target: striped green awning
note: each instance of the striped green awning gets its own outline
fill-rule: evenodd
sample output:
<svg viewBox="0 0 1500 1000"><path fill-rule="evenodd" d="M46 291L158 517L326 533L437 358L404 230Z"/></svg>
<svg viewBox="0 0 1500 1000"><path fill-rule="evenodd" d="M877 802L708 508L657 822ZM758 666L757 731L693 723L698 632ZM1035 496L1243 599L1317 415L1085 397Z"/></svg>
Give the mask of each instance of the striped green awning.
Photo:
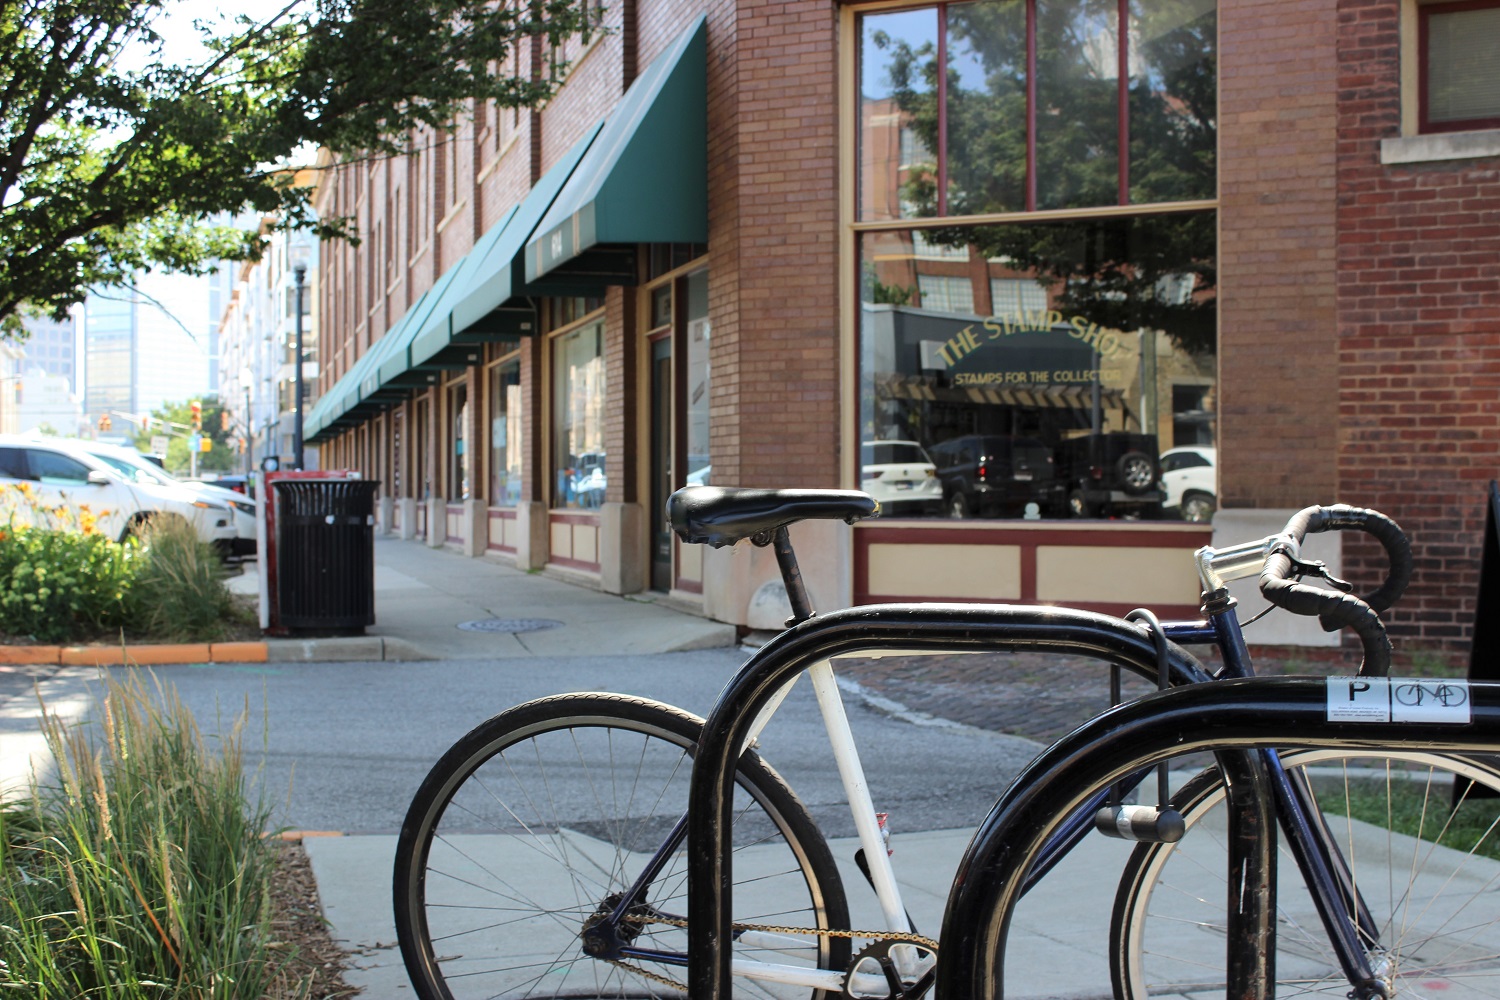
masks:
<svg viewBox="0 0 1500 1000"><path fill-rule="evenodd" d="M635 283L634 250L641 243L707 243L707 185L706 16L700 15L631 85L526 245L525 272L527 282L571 277L613 284Z"/></svg>
<svg viewBox="0 0 1500 1000"><path fill-rule="evenodd" d="M522 201L493 232L496 236L486 256L471 273L467 284L457 292L451 312L451 341L478 340L534 335L537 331L535 312L529 297L548 293L548 288L527 285L525 275L525 246L603 127L601 122L588 130L550 170L542 177Z"/></svg>

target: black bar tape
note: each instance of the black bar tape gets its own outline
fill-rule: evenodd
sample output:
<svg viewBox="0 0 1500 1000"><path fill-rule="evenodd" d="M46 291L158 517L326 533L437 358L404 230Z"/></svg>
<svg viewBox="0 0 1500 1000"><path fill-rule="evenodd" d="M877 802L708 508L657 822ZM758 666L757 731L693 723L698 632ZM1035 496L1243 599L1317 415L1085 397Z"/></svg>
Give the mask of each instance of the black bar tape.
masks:
<svg viewBox="0 0 1500 1000"><path fill-rule="evenodd" d="M1388 672L1392 650L1391 643L1377 612L1387 608L1403 593L1413 571L1409 540L1394 521L1376 511L1343 505L1329 507L1308 507L1296 513L1287 523L1284 534L1300 545L1307 534L1331 530L1362 530L1382 542L1391 568L1383 584L1366 598L1311 587L1292 580L1293 560L1284 545L1273 546L1259 579L1261 592L1270 603L1297 614L1318 618L1325 631L1349 627L1360 637L1364 652L1361 675L1383 675Z"/></svg>

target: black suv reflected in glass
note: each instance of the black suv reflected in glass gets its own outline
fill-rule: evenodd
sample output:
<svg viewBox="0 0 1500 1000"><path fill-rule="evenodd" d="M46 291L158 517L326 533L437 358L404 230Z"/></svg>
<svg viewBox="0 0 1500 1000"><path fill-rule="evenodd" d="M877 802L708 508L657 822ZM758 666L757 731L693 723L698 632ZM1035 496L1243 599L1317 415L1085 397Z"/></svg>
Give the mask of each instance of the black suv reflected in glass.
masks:
<svg viewBox="0 0 1500 1000"><path fill-rule="evenodd" d="M1027 503L1037 503L1039 515L1058 515L1066 512L1066 486L1057 480L1053 449L1036 438L987 435L965 435L929 447L942 488L944 508L951 517L960 518L975 516L1023 516Z"/></svg>
<svg viewBox="0 0 1500 1000"><path fill-rule="evenodd" d="M1165 493L1162 487L1156 435L1121 432L1087 435L1062 441L1056 452L1057 477L1065 485L1068 510L1075 517L1134 516L1151 519L1161 517Z"/></svg>

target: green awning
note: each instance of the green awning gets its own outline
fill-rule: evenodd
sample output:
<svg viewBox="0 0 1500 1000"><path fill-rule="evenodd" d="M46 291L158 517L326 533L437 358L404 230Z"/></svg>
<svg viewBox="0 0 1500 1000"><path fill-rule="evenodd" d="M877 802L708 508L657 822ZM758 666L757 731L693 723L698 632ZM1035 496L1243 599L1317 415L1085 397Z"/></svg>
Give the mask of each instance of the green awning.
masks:
<svg viewBox="0 0 1500 1000"><path fill-rule="evenodd" d="M539 181L507 217L490 231L497 235L487 253L470 274L466 285L458 290L451 312L451 340L457 342L528 336L538 332L534 307L527 299L535 295L544 295L553 289L526 285L525 254L526 244L602 128L602 122L591 127Z"/></svg>
<svg viewBox="0 0 1500 1000"><path fill-rule="evenodd" d="M390 349L381 356L377 370L366 376L366 387L373 391L384 386L411 369L410 352L411 343L426 324L464 262L460 261L448 269L407 312L399 339L394 341Z"/></svg>
<svg viewBox="0 0 1500 1000"><path fill-rule="evenodd" d="M461 298L471 290L484 262L517 212L513 206L499 222L488 230L465 257L451 269L452 277L443 284L444 291L428 312L426 321L413 337L410 347L410 359L413 366L424 364L446 350L452 341L452 313Z"/></svg>
<svg viewBox="0 0 1500 1000"><path fill-rule="evenodd" d="M532 283L550 274L577 276L613 284L635 283L635 247L641 243L707 243L706 63L707 19L701 14L631 85L526 245L525 279Z"/></svg>

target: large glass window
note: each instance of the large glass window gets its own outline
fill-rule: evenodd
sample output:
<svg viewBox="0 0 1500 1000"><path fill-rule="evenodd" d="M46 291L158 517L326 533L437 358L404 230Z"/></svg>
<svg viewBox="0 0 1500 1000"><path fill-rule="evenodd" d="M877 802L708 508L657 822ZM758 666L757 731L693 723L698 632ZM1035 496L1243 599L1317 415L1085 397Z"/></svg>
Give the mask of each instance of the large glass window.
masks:
<svg viewBox="0 0 1500 1000"><path fill-rule="evenodd" d="M1213 198L1215 193L1216 7L1212 0L988 0L868 14L860 18L859 218L863 221L990 214ZM1126 31L1120 31L1121 8L1126 11Z"/></svg>
<svg viewBox="0 0 1500 1000"><path fill-rule="evenodd" d="M606 397L606 384L603 351L603 323L597 321L554 338L552 342L553 392L553 470L554 476L553 507L596 508L604 501L606 483L604 421Z"/></svg>
<svg viewBox="0 0 1500 1000"><path fill-rule="evenodd" d="M1216 193L1216 0L983 0L872 12L857 17L859 77L860 427L861 483L891 515L1152 518L1179 515L1179 500L1163 483L1160 455L1175 446L1213 446L1216 408L1216 213L1203 207ZM933 220L919 229L890 229L886 222ZM1031 213L1071 209L1066 220ZM1150 206L1136 215L1119 214L1130 205Z"/></svg>
<svg viewBox="0 0 1500 1000"><path fill-rule="evenodd" d="M708 272L701 269L686 278L687 300L687 470L687 482L706 485L711 479L709 440L711 395L710 388L710 322L708 316Z"/></svg>
<svg viewBox="0 0 1500 1000"><path fill-rule="evenodd" d="M862 233L861 384L862 488L876 496L890 514L1025 517L1103 516L1152 518L1176 514L1160 481L1159 454L1177 445L1213 443L1216 361L1214 269L1215 212L1197 212L1019 225L963 227L953 234L984 260L986 277L974 279L972 299L987 298L984 309L954 308L930 296L921 270L936 266L918 255L908 232Z"/></svg>
<svg viewBox="0 0 1500 1000"><path fill-rule="evenodd" d="M452 424L452 439L454 448L449 467L449 500L469 500L471 495L471 466L469 452L470 432L470 409L468 403L468 389L466 383L460 383L449 388L449 411Z"/></svg>
<svg viewBox="0 0 1500 1000"><path fill-rule="evenodd" d="M491 477L490 504L500 506L516 506L521 500L524 415L521 398L520 365L518 358L500 363L490 370L491 453L490 472Z"/></svg>

